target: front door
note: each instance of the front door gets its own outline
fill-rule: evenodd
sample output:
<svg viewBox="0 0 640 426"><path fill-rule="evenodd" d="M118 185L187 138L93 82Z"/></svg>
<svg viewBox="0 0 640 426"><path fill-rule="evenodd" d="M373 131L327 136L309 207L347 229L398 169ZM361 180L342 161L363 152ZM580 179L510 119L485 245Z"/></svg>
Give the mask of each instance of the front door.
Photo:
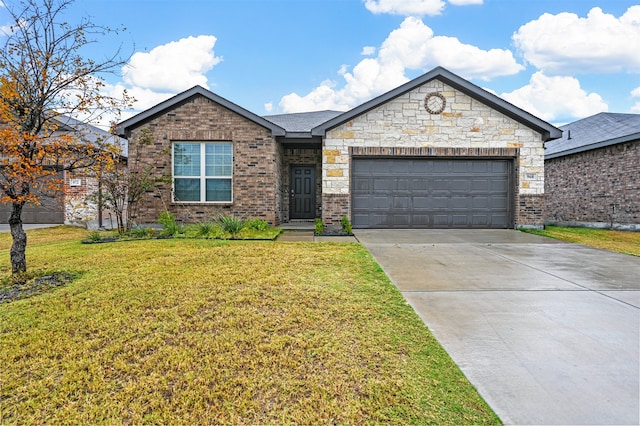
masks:
<svg viewBox="0 0 640 426"><path fill-rule="evenodd" d="M315 204L316 183L315 176L316 168L314 164L311 166L291 166L290 193L290 219L314 219L316 214L315 210L316 202Z"/></svg>

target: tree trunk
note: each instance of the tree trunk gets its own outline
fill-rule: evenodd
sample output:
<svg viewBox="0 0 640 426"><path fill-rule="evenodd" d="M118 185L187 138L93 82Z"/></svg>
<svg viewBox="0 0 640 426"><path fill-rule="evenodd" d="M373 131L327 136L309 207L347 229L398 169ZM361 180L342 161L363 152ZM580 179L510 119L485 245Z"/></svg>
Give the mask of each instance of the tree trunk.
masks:
<svg viewBox="0 0 640 426"><path fill-rule="evenodd" d="M9 223L13 241L10 252L10 256L12 268L12 275L27 271L26 257L27 237L22 225L21 214L24 203L13 203L11 217L10 215Z"/></svg>

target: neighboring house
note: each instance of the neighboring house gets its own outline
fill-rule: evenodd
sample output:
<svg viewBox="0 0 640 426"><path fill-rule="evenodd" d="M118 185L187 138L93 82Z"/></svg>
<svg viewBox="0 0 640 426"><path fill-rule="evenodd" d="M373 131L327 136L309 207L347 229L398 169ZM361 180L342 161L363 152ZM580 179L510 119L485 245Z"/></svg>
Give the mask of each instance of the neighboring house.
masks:
<svg viewBox="0 0 640 426"><path fill-rule="evenodd" d="M593 116L562 126L563 138L547 143L545 153L545 166L546 172L545 183L546 205L545 223L555 225L559 225L630 229L640 230L640 114L599 113Z"/></svg>
<svg viewBox="0 0 640 426"><path fill-rule="evenodd" d="M87 226L89 222L97 226L101 215L104 226L112 227L111 222L115 222L115 217L111 219L109 210L98 211L97 204L97 195L99 187L97 179L79 173L75 174L67 171L59 171L55 178L64 181L64 186L61 191L55 194L49 194L41 196L41 205L25 204L22 213L22 221L26 224L66 224ZM111 143L116 143L123 148L123 161L126 161L127 149L126 140L118 137L96 127L67 116L62 116L55 120L59 126L57 133L78 133L81 140L89 142L95 142L99 139ZM0 204L0 223L7 223L11 214L12 204Z"/></svg>
<svg viewBox="0 0 640 426"><path fill-rule="evenodd" d="M493 228L542 227L544 203L544 142L560 137L560 130L452 73L440 67L345 113L328 111L260 117L198 85L119 124L118 134L130 140L130 155L138 151L132 147L142 129L149 129L155 141L139 150L143 161L154 168L154 177L166 179L141 201L138 223L155 222L162 210L167 210L184 222L211 220L217 213L262 218L275 225L294 220L313 220L320 217L328 227L339 227L342 216L347 216L355 228Z"/></svg>

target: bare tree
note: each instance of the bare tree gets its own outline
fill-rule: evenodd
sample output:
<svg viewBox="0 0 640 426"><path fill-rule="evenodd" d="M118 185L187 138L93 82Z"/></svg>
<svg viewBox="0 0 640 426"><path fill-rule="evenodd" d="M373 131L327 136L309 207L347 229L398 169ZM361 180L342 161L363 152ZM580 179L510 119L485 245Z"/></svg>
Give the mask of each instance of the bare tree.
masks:
<svg viewBox="0 0 640 426"><path fill-rule="evenodd" d="M26 203L39 204L44 190L61 190L63 182L52 177L61 170L80 170L90 168L99 162L108 163L119 148L102 140L82 139L82 132L63 132L59 130L66 117L75 117L87 122L97 118L103 113L119 113L120 109L131 104L132 100L125 91L119 99L103 94L105 74L118 71L127 61L120 58L120 50L100 60L85 58L82 53L86 46L96 42L98 37L118 32L95 24L86 18L75 24L64 22L63 15L74 0L3 0L12 21L0 58L0 202L13 205L9 221L13 242L10 254L13 275L27 270L26 255L27 238L22 225L22 209Z"/></svg>
<svg viewBox="0 0 640 426"><path fill-rule="evenodd" d="M153 165L144 164L141 152L143 148L151 144L154 139L149 129L143 129L139 136L128 146L134 149L134 155L129 157L127 164L121 161L115 161L100 172L100 179L102 187L103 204L115 213L119 233L124 234L130 230L137 212L138 203L146 192L152 189L158 180L152 177Z"/></svg>

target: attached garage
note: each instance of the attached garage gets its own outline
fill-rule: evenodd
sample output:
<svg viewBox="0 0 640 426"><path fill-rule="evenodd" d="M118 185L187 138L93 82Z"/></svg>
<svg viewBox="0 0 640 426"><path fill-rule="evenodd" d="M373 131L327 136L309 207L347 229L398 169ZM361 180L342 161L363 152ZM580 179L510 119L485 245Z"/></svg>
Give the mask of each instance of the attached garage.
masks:
<svg viewBox="0 0 640 426"><path fill-rule="evenodd" d="M61 207L53 205L51 206L37 206L27 205L23 208L22 215L22 221L26 224L64 224L64 212ZM12 205L0 205L0 223L7 223L11 214Z"/></svg>
<svg viewBox="0 0 640 426"><path fill-rule="evenodd" d="M23 208L21 219L24 224L64 224L64 208L63 204L64 196L61 194L56 197L47 196L41 198L41 205L35 206L32 204L26 204ZM12 208L12 204L0 204L0 223L7 224L11 214ZM60 172L55 175L55 179L63 180L63 172Z"/></svg>
<svg viewBox="0 0 640 426"><path fill-rule="evenodd" d="M352 215L354 228L513 228L514 221L513 208L514 193L513 160L508 159L412 158L352 158Z"/></svg>

